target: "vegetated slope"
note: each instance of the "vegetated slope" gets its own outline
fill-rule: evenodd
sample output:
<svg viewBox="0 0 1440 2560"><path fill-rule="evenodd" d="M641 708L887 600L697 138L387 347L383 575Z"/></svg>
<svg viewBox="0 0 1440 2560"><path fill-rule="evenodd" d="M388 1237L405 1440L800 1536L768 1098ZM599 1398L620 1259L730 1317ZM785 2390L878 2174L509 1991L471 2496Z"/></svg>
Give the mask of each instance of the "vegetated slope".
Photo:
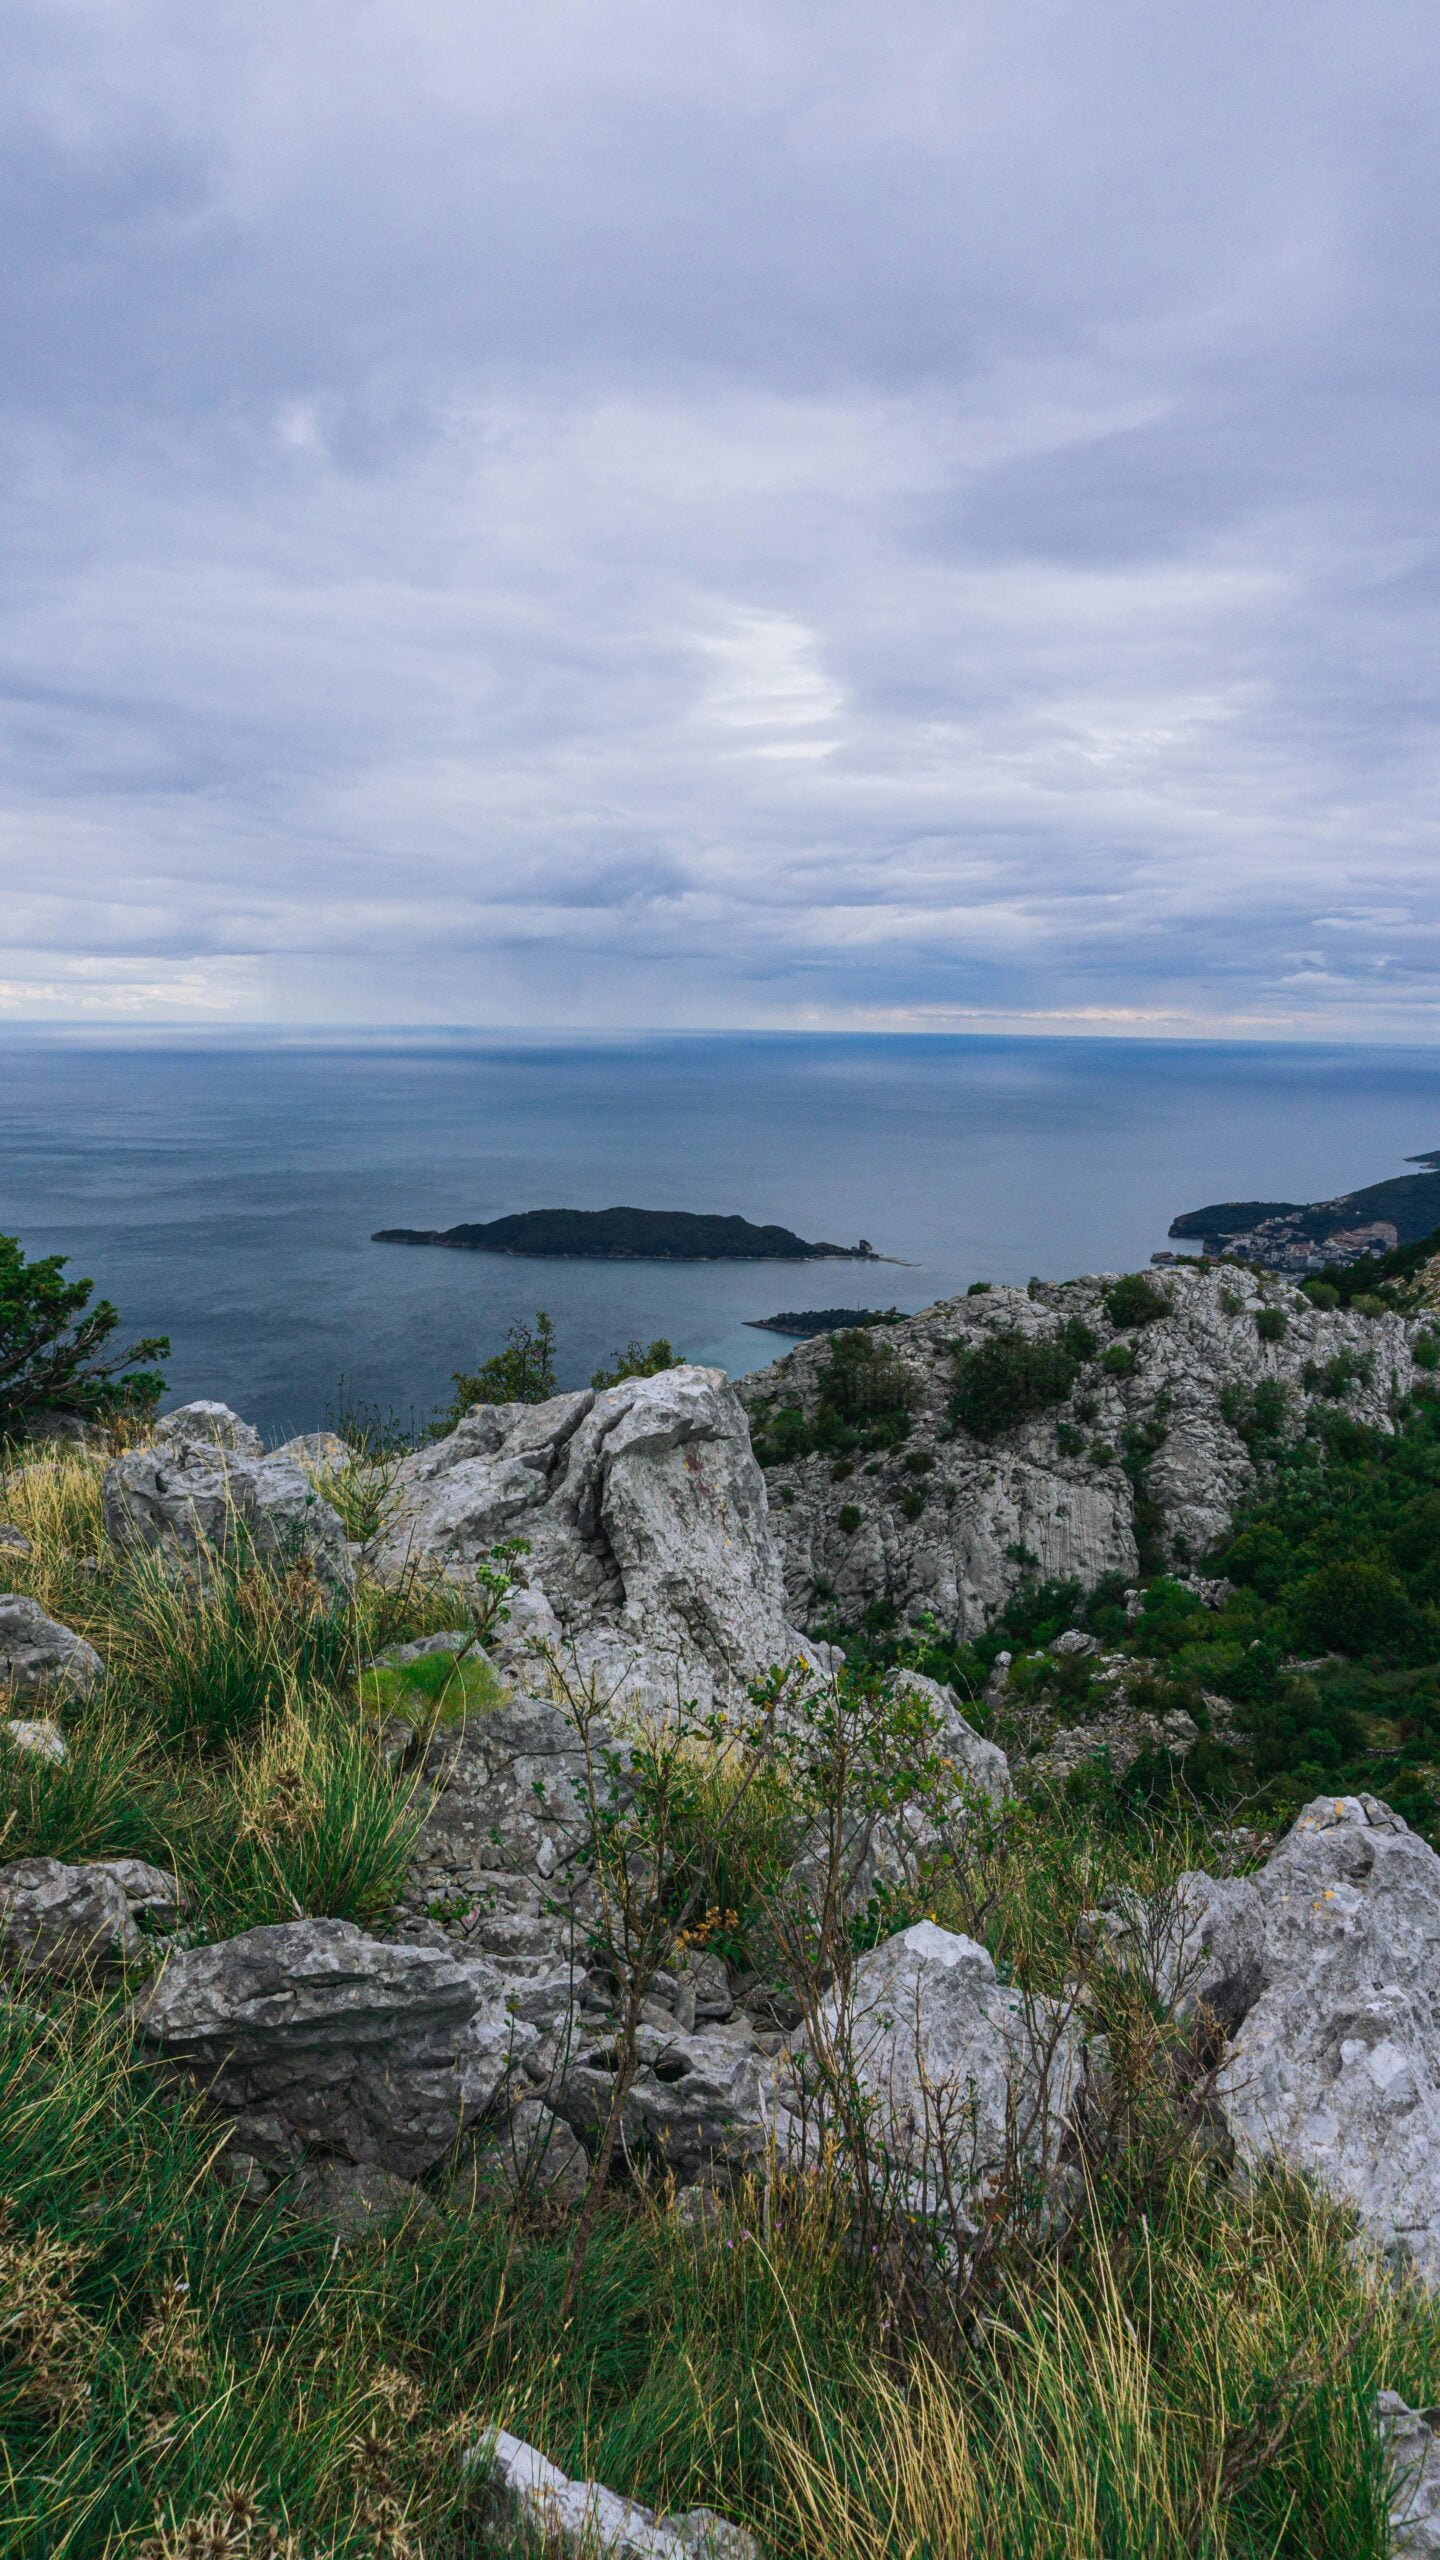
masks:
<svg viewBox="0 0 1440 2560"><path fill-rule="evenodd" d="M1216 1203L1176 1216L1168 1231L1172 1238L1197 1238L1222 1246L1228 1238L1246 1233L1265 1220L1280 1216L1295 1220L1297 1233L1319 1242L1342 1230L1384 1221L1394 1226L1400 1246L1412 1244L1429 1236L1440 1224L1440 1170L1384 1180L1344 1195L1312 1204L1274 1201Z"/></svg>
<svg viewBox="0 0 1440 2560"><path fill-rule="evenodd" d="M215 2120L137 2057L123 1997L83 1983L10 1988L0 2004L0 2547L15 2560L177 2560L188 2550L246 2560L465 2560L514 2548L487 2515L483 2466L462 2461L496 2423L516 2428L562 2465L672 2511L702 2503L753 2526L769 2560L881 2560L897 2550L983 2549L997 2560L1100 2560L1138 2549L1172 2560L1206 2549L1286 2560L1384 2560L1386 2498L1371 2409L1382 2383L1429 2404L1440 2370L1434 2308L1351 2248L1341 2213L1283 2178L1226 2179L1211 2134L1193 2143L1184 2082L1143 1993L1100 1968L1089 1993L1106 2044L1073 2221L989 2222L979 2277L955 2310L914 2215L877 2227L833 2177L741 2186L685 2219L667 2181L601 2198L575 2318L560 2316L576 2223L561 2200L507 2195L446 2160L407 2219L343 2245L276 2194L242 2202L218 2174ZM378 1641L451 1620L464 1595L432 1586L325 1596L298 1570L268 1575L242 1556L200 1594L105 1546L97 1451L26 1457L0 1484L14 1579L86 1631L112 1667L106 1688L63 1707L68 1760L0 1754L0 1830L7 1856L149 1854L179 1868L192 1942L311 1911L374 1918L403 1863L414 1782L388 1753L360 1667ZM1154 1891L1216 1844L1168 1814L1036 1798L966 1825L967 1854L927 1888L939 1924L985 1937L1018 1985L1052 1995L1086 1963L1085 1919L1104 1898ZM778 1809L761 1795L725 1833L724 1926L756 1908ZM677 1807L691 1855L711 1858L726 1805L713 1784ZM326 1482L357 1528L386 1488L360 1463Z"/></svg>
<svg viewBox="0 0 1440 2560"><path fill-rule="evenodd" d="M376 1232L372 1240L516 1255L617 1259L707 1260L812 1260L833 1258L874 1259L868 1246L845 1247L827 1242L810 1242L779 1224L756 1225L742 1217L617 1207L601 1211L554 1209L525 1212L482 1223L460 1224L439 1232L396 1228Z"/></svg>
<svg viewBox="0 0 1440 2560"><path fill-rule="evenodd" d="M805 1345L738 1384L770 1487L772 1521L785 1561L788 1609L800 1626L859 1625L872 1610L901 1625L932 1621L949 1637L978 1636L1023 1584L1065 1580L1087 1589L1116 1574L1128 1585L1165 1566L1194 1569L1224 1535L1271 1457L1306 1434L1339 1423L1386 1435L1435 1356L1428 1318L1389 1309L1323 1308L1288 1282L1222 1266L1167 1271L1161 1284L1144 1275L980 1291L938 1304L882 1333L859 1330Z"/></svg>

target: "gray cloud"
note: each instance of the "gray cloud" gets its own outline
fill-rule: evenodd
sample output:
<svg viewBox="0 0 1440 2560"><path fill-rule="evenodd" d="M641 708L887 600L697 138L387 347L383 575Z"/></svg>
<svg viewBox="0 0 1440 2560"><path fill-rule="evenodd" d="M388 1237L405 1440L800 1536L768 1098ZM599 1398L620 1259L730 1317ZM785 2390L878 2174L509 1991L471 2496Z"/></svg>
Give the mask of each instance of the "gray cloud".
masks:
<svg viewBox="0 0 1440 2560"><path fill-rule="evenodd" d="M789 0L544 0L524 11L451 0L182 9L176 0L53 0L15 8L0 139L9 256L0 277L0 857L7 889L0 1011L394 1021L998 1022L1415 1035L1433 1024L1440 951L1435 858L1437 93L1430 8L1405 2L1365 21L1330 0L1187 11L1116 7Z"/></svg>

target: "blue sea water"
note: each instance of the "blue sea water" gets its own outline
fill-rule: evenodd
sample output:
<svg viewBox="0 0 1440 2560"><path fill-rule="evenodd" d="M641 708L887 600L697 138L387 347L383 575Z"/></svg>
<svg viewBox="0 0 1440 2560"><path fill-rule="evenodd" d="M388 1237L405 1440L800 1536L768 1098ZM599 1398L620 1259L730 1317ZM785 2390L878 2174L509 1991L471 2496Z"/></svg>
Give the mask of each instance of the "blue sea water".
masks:
<svg viewBox="0 0 1440 2560"><path fill-rule="evenodd" d="M550 1043L467 1034L362 1039L14 1032L0 1038L0 1225L34 1253L62 1252L119 1305L128 1331L171 1334L171 1400L217 1394L273 1434L319 1425L343 1375L360 1397L422 1416L444 1399L451 1371L486 1357L515 1318L545 1307L556 1320L561 1383L577 1383L629 1338L667 1334L682 1353L741 1373L787 1348L744 1320L795 1306L896 1303L909 1311L982 1277L1006 1282L1143 1264L1177 1211L1217 1198L1326 1196L1399 1171L1404 1158L1440 1144L1440 1051L979 1037L675 1035ZM866 1235L896 1266L553 1262L379 1246L368 1239L382 1225L446 1226L533 1207L621 1205L734 1212L849 1244Z"/></svg>

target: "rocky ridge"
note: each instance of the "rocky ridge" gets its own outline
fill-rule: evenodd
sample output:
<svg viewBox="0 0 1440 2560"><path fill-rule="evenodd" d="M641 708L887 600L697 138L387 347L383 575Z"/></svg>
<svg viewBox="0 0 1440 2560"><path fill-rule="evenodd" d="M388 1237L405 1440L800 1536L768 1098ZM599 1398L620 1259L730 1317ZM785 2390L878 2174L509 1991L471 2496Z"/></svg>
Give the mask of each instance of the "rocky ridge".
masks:
<svg viewBox="0 0 1440 2560"><path fill-rule="evenodd" d="M903 1624L929 1615L954 1636L978 1634L1024 1579L1137 1580L1142 1562L1195 1566L1222 1533L1258 1473L1251 1445L1259 1428L1294 1438L1317 1408L1389 1433L1396 1404L1418 1383L1414 1349L1427 1320L1318 1310L1289 1282L1223 1268L1167 1271L1158 1287L1164 1311L1146 1322L1117 1324L1109 1312L1118 1274L945 1299L877 1335L894 1419L888 1446L861 1408L858 1431L824 1430L826 1384L835 1337L807 1343L737 1384L767 1461L770 1521L783 1558L786 1608L801 1628L835 1617L855 1624L874 1601L890 1602ZM955 1418L956 1358L1012 1338L1061 1353L1072 1375L1064 1395L984 1438ZM795 1456L783 1455L786 1415L791 1439L822 1442Z"/></svg>

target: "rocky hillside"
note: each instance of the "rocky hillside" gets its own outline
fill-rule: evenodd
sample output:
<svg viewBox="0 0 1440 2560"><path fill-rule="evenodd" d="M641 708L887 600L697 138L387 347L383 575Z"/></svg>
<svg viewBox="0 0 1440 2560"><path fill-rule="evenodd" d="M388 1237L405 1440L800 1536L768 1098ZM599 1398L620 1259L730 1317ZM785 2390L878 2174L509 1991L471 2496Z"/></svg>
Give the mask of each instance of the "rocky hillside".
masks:
<svg viewBox="0 0 1440 2560"><path fill-rule="evenodd" d="M783 1555L788 1613L803 1628L831 1618L855 1625L875 1601L890 1602L903 1624L929 1615L953 1635L978 1633L1021 1581L1057 1578L1089 1585L1112 1573L1132 1581L1162 1565L1197 1567L1255 1481L1258 1461L1311 1426L1343 1432L1345 1418L1383 1432L1434 1356L1429 1322L1392 1313L1321 1312L1291 1283L1226 1267L1119 1276L989 1290L942 1301L885 1331L819 1338L738 1384L769 1486L771 1522Z"/></svg>

